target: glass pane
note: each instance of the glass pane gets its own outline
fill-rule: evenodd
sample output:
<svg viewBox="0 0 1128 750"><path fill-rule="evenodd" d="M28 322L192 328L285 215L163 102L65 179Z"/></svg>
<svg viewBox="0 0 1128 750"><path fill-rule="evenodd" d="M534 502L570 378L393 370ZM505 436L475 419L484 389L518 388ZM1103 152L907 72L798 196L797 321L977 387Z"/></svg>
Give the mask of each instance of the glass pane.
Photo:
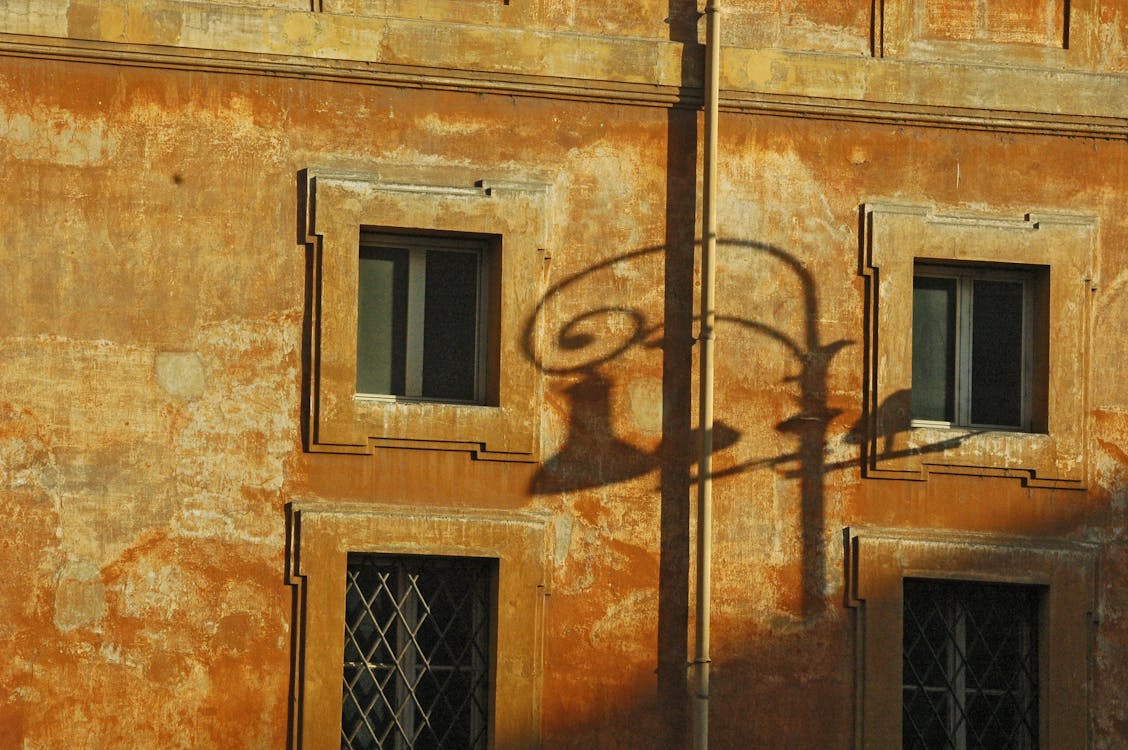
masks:
<svg viewBox="0 0 1128 750"><path fill-rule="evenodd" d="M422 387L424 397L445 399L474 400L476 396L477 328L480 253L451 251L427 251Z"/></svg>
<svg viewBox="0 0 1128 750"><path fill-rule="evenodd" d="M1022 377L1022 312L1023 286L1020 281L973 281L971 420L974 424L1021 427Z"/></svg>
<svg viewBox="0 0 1128 750"><path fill-rule="evenodd" d="M954 421L955 312L956 308L956 280L948 278L915 277L913 292L912 384L911 395L911 415L913 419Z"/></svg>
<svg viewBox="0 0 1128 750"><path fill-rule="evenodd" d="M404 395L408 253L404 250L380 248L361 248L358 275L357 364L357 393Z"/></svg>

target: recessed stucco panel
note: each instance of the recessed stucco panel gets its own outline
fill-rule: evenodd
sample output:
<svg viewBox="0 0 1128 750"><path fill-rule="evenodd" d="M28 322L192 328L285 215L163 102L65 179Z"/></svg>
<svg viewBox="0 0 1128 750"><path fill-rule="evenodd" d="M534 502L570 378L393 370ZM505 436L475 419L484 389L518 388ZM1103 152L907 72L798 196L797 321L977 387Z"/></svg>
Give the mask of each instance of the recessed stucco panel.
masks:
<svg viewBox="0 0 1128 750"><path fill-rule="evenodd" d="M785 2L767 2L763 0L740 0L722 5L722 33L726 43L745 47L783 48L787 47L815 51L861 54L868 48L871 22L871 9L868 3L851 0L837 0L833 2L804 2L800 0L789 0Z"/></svg>
<svg viewBox="0 0 1128 750"><path fill-rule="evenodd" d="M983 22L979 9L979 2L975 0L941 0L943 1L918 5L918 13L924 12L921 21L922 31L925 35L934 38L971 40L977 37Z"/></svg>

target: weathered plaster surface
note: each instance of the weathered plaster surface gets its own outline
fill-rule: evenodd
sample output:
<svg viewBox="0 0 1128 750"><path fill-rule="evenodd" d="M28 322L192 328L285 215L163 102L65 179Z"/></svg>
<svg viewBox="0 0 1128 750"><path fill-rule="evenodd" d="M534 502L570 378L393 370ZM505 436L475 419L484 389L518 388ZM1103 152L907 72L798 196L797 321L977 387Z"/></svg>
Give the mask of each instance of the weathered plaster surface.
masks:
<svg viewBox="0 0 1128 750"><path fill-rule="evenodd" d="M695 112L637 105L646 96L699 80L696 8L658 4L470 2L483 18L463 18L463 6L395 1L314 14L294 2L51 4L22 0L0 8L0 142L5 222L0 241L0 511L8 530L0 541L0 642L0 747L286 748L295 616L285 576L287 502L546 512L555 546L544 633L543 745L550 747L679 747L692 606L694 245L701 141ZM1092 56L1068 69L869 56L871 3L747 2L729 6L720 164L713 731L717 747L846 747L853 727L854 619L843 603L842 528L859 525L1083 540L1101 545L1093 671L1093 746L1112 749L1128 744L1128 711L1117 688L1125 680L1128 397L1120 346L1128 302L1124 103L1128 6L1101 3ZM539 464L473 461L466 452L383 448L370 455L311 454L302 450L308 267L298 220L298 171L312 166L361 172L387 162L545 182L553 192L550 258L539 259L533 359L541 392ZM962 475L909 482L863 478L859 450L866 382L866 279L859 274L859 206L875 198L1004 215L1051 209L1096 215L1101 231L1089 318L1086 489L1063 492L1025 487L1018 479ZM828 103L893 109L826 120ZM1054 130L1067 118L1111 137L1079 137ZM370 86L362 67L418 77ZM781 116L755 107L784 100L812 108ZM479 88L459 93L452 69Z"/></svg>

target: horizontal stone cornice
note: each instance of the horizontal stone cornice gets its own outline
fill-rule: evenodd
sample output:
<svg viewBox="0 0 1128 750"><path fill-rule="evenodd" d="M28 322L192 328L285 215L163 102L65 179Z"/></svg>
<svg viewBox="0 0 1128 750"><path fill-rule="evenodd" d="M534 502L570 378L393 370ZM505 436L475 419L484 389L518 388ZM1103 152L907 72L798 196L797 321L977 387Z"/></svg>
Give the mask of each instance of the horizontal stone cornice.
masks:
<svg viewBox="0 0 1128 750"><path fill-rule="evenodd" d="M0 34L0 56L23 57L223 73L246 74L388 86L484 93L668 107L688 100L690 106L700 105L700 92L683 93L678 86L487 71L437 68L411 65L211 50L158 47L64 39L48 39Z"/></svg>
<svg viewBox="0 0 1128 750"><path fill-rule="evenodd" d="M1128 120L1121 118L1069 115L922 105L891 102L781 95L758 92L731 93L722 100L722 109L728 111L806 118L968 130L984 130L1002 132L1113 139L1128 139Z"/></svg>
<svg viewBox="0 0 1128 750"><path fill-rule="evenodd" d="M49 19L0 8L0 55L431 89L659 107L700 107L701 45L651 39L588 35L406 19L379 18L169 1L148 4L143 11L128 0L107 0ZM1128 95L1128 76L1077 70L875 58L864 56L729 47L723 51L721 107L726 111L803 118L1073 136L1128 139L1128 120L1122 106Z"/></svg>

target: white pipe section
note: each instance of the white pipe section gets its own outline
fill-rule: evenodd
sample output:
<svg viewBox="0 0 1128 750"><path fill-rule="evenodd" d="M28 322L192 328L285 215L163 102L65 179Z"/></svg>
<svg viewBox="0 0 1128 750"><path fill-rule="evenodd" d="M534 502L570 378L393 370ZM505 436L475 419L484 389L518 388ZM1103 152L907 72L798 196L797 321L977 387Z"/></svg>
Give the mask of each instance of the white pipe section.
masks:
<svg viewBox="0 0 1128 750"><path fill-rule="evenodd" d="M715 318L714 301L717 222L716 217L717 118L718 112L720 55L719 14L715 0L708 0L705 8L706 24L706 78L704 96L704 147L702 256L701 269L699 380L699 411L700 439L698 467L697 526L696 654L694 659L695 673L692 716L694 750L708 750L709 733L711 560L712 556L712 491L711 460L713 445L713 407Z"/></svg>

